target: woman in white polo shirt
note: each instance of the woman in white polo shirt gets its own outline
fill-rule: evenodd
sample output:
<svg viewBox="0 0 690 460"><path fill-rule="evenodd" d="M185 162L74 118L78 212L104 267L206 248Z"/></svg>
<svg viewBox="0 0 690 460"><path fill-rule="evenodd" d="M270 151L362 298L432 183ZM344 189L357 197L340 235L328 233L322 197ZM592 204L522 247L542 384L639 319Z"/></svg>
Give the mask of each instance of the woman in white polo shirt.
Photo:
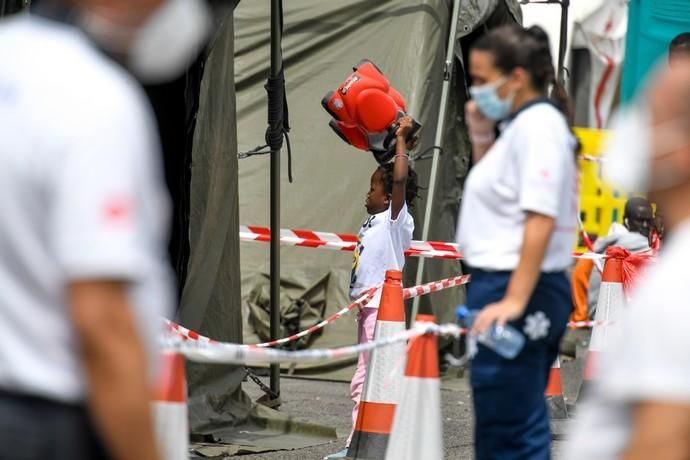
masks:
<svg viewBox="0 0 690 460"><path fill-rule="evenodd" d="M508 323L524 333L527 344L514 360L507 360L481 344L472 364L471 374L476 420L475 439L477 459L549 459L550 436L547 409L543 397L550 368L557 356L559 343L571 310L570 290L565 271L570 264L578 211L575 151L577 144L568 124L568 103L563 88L557 84L546 34L538 27L505 26L490 32L476 43L470 54L471 94L473 99L466 107L467 122L473 147L473 167L466 181L457 237L473 277L467 293L468 308L481 311L474 323L474 332L481 333L494 323L501 325Z"/></svg>

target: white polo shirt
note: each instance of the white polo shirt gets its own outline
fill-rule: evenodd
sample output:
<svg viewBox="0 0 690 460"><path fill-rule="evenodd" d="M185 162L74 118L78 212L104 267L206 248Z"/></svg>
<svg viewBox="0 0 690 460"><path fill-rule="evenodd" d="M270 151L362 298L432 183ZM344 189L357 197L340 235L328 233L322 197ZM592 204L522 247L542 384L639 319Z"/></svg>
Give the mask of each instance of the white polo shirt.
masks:
<svg viewBox="0 0 690 460"><path fill-rule="evenodd" d="M468 264L472 267L488 270L511 271L518 265L522 245L526 212L531 211L556 219L556 228L548 245L541 269L544 273L565 270L572 262L572 250L575 239L578 207L578 194L577 173L574 151L575 140L562 114L549 103L537 103L523 110L512 120L503 125L501 134L487 153L471 170L465 184L456 238Z"/></svg>
<svg viewBox="0 0 690 460"><path fill-rule="evenodd" d="M152 114L141 90L125 72L102 56L77 29L42 19L24 16L0 21L0 214L3 223L0 227L0 390L15 391L73 403L85 399L84 374L66 300L66 287L71 280L113 279L130 281L130 298L140 330L153 359L160 328L160 316L171 312L173 297L171 270L165 262L169 212L169 201L163 180L159 144Z"/></svg>
<svg viewBox="0 0 690 460"><path fill-rule="evenodd" d="M687 269L687 261L690 256L690 220L670 234L655 265L651 266L643 281L637 284L630 303L624 310L620 340L611 344L608 353L603 355L598 366L599 379L594 382L592 398L587 399L580 410L564 458L574 460L587 459L610 460L619 459L631 439L633 432L633 409L639 402L656 402L675 403L687 407L690 403L690 336L687 329L690 322L690 273Z"/></svg>

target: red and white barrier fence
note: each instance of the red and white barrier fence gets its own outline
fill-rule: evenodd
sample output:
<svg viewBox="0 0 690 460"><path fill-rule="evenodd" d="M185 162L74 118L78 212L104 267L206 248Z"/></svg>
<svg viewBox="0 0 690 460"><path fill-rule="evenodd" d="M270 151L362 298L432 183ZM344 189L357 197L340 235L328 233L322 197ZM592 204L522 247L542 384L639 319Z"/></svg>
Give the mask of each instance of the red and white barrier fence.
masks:
<svg viewBox="0 0 690 460"><path fill-rule="evenodd" d="M244 346L263 348L272 347L295 341L316 331L334 322L358 306L364 307L373 297L375 293L382 286L377 286L370 289L349 305L328 318L313 326L300 332L287 337L272 341L251 345L241 345ZM405 300L450 288L466 284L470 281L470 275L462 275L409 288L403 289L403 297ZM164 319L168 331L172 332L179 336L184 340L197 341L207 343L214 342L213 340L198 333L169 320Z"/></svg>
<svg viewBox="0 0 690 460"><path fill-rule="evenodd" d="M280 234L280 240L283 245L314 248L321 248L344 251L354 251L357 244L357 235L313 231L309 230L281 229ZM458 259L462 258L457 244L453 243L413 241L410 247L406 252L406 256L439 258L446 259ZM241 241L247 241L270 242L270 229L265 227L249 226L240 226L239 232Z"/></svg>
<svg viewBox="0 0 690 460"><path fill-rule="evenodd" d="M416 322L414 326L410 329L385 339L361 344L330 349L319 349L295 351L287 351L239 344L218 342L207 338L203 340L186 340L182 337L177 335L169 335L162 339L162 348L166 351L179 353L196 362L236 364L287 363L304 363L353 357L362 352L408 340L424 334L436 334L440 336L449 336L458 337L468 331L452 323L440 325L426 322Z"/></svg>
<svg viewBox="0 0 690 460"><path fill-rule="evenodd" d="M588 155L584 154L580 154L579 156L578 154L578 158L585 161L596 162L601 163L606 162L606 157Z"/></svg>
<svg viewBox="0 0 690 460"><path fill-rule="evenodd" d="M451 288L469 283L471 279L471 275L462 275L453 277L416 286L403 289L403 298L406 300Z"/></svg>
<svg viewBox="0 0 690 460"><path fill-rule="evenodd" d="M280 244L291 246L313 248L320 248L343 251L354 251L357 244L357 235L313 231L309 230L281 229L280 234ZM409 257L423 257L439 259L458 260L464 258L457 243L431 241L427 242L414 240L405 255ZM239 232L241 241L270 242L270 229L265 227L247 226L240 226ZM586 253L574 252L572 257L579 258L584 258L597 260L604 259L604 255L591 252Z"/></svg>
<svg viewBox="0 0 690 460"><path fill-rule="evenodd" d="M365 307L374 296L376 292L381 286L372 288L366 292L356 300L330 317L311 327L288 337L283 338L250 346L258 347L262 348L278 346L287 343L299 340L301 338L315 332L332 323L356 307Z"/></svg>
<svg viewBox="0 0 690 460"><path fill-rule="evenodd" d="M241 347L262 348L269 348L292 342L317 331L334 322L358 306L364 307L373 297L379 286L370 289L353 302L328 318L313 326L300 332L287 337L272 341L255 344L236 344ZM461 275L404 289L403 296L405 300L469 283L472 275ZM167 319L163 319L167 330L182 341L190 341L202 343L219 343L207 337ZM602 325L601 321L576 321L567 323L568 328L590 328L596 325Z"/></svg>
<svg viewBox="0 0 690 460"><path fill-rule="evenodd" d="M403 342L424 334L431 333L446 335L458 335L462 332L458 326L451 324L440 326L430 323L417 323L412 329L406 330L394 336L361 344L330 349L318 349L295 351L288 351L212 341L183 340L180 336L168 336L162 340L162 349L181 354L193 361L198 362L232 364L294 363L306 363L354 357L360 353L369 351L373 349Z"/></svg>

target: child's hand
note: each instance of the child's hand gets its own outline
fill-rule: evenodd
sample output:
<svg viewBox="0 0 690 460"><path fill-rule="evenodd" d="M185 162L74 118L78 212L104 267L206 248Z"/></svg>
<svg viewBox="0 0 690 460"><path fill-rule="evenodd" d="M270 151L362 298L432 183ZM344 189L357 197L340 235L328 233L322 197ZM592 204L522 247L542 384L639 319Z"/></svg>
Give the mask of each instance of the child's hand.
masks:
<svg viewBox="0 0 690 460"><path fill-rule="evenodd" d="M409 116L403 116L399 121L399 126L396 132L396 137L403 140L403 142L406 142L406 138L413 127L413 119Z"/></svg>
<svg viewBox="0 0 690 460"><path fill-rule="evenodd" d="M413 137L406 143L406 147L408 151L410 151L414 149L417 146L419 139L420 138L416 135Z"/></svg>

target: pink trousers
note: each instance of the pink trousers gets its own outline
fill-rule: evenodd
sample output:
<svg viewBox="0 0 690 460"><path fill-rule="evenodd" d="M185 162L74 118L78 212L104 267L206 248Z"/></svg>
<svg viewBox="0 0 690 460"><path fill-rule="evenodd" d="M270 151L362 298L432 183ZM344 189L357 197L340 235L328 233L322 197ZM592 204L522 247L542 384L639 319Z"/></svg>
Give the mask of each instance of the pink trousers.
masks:
<svg viewBox="0 0 690 460"><path fill-rule="evenodd" d="M347 446L349 446L357 420L359 407L369 359L369 352L364 353L360 353L355 373L352 379L350 388L351 392L351 398L354 403L352 414L352 429L347 441ZM358 343L360 344L369 342L373 340L376 323L378 308L369 308L365 307L361 308L357 316L358 330Z"/></svg>

